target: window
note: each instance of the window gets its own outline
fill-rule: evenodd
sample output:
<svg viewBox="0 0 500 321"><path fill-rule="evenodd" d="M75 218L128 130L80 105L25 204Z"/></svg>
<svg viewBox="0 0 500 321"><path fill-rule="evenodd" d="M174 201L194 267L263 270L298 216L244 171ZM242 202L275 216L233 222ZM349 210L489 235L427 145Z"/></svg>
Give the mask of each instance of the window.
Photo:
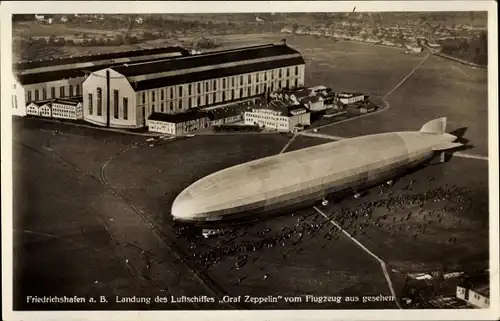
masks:
<svg viewBox="0 0 500 321"><path fill-rule="evenodd" d="M243 96L243 88L240 88L239 97L242 98Z"/></svg>
<svg viewBox="0 0 500 321"><path fill-rule="evenodd" d="M232 100L236 99L234 97L234 89L232 89L231 92L231 100Z"/></svg>
<svg viewBox="0 0 500 321"><path fill-rule="evenodd" d="M92 115L93 113L93 97L92 93L89 93L88 96L88 103L89 111L89 115Z"/></svg>
<svg viewBox="0 0 500 321"><path fill-rule="evenodd" d="M173 111L173 103L171 100L170 105L170 110Z"/></svg>
<svg viewBox="0 0 500 321"><path fill-rule="evenodd" d="M152 102L155 102L155 91L153 91L152 90L151 95Z"/></svg>
<svg viewBox="0 0 500 321"><path fill-rule="evenodd" d="M42 91L42 99L45 100L47 99L47 92L46 88L43 88Z"/></svg>
<svg viewBox="0 0 500 321"><path fill-rule="evenodd" d="M31 90L28 90L27 93L27 101L29 102L33 101L32 100Z"/></svg>
<svg viewBox="0 0 500 321"><path fill-rule="evenodd" d="M298 66L295 66L295 74L297 77L299 69Z"/></svg>
<svg viewBox="0 0 500 321"><path fill-rule="evenodd" d="M179 100L179 109L182 110L182 100Z"/></svg>
<svg viewBox="0 0 500 321"><path fill-rule="evenodd" d="M249 73L248 78L248 84L251 84L251 76Z"/></svg>
<svg viewBox="0 0 500 321"><path fill-rule="evenodd" d="M259 88L257 84L255 87L255 94L258 94L259 92L258 88Z"/></svg>
<svg viewBox="0 0 500 321"><path fill-rule="evenodd" d="M289 81L287 78L286 83L286 88L289 88Z"/></svg>
<svg viewBox="0 0 500 321"><path fill-rule="evenodd" d="M125 97L123 99L123 115L125 120L128 119L128 99L129 98Z"/></svg>
<svg viewBox="0 0 500 321"><path fill-rule="evenodd" d="M215 79L213 82L213 90L217 90L217 82Z"/></svg>
<svg viewBox="0 0 500 321"><path fill-rule="evenodd" d="M118 111L119 105L119 100L118 102L119 97L119 93L118 90L114 90L114 96L113 94L114 102L113 100L114 106L114 118L117 119L118 119L119 115L119 109Z"/></svg>
<svg viewBox="0 0 500 321"><path fill-rule="evenodd" d="M151 113L154 113L155 111L155 104L152 104Z"/></svg>
<svg viewBox="0 0 500 321"><path fill-rule="evenodd" d="M55 98L55 87L51 87L51 98Z"/></svg>
<svg viewBox="0 0 500 321"><path fill-rule="evenodd" d="M38 101L39 99L39 90L37 89L35 89L35 101Z"/></svg>
<svg viewBox="0 0 500 321"><path fill-rule="evenodd" d="M69 85L69 96L72 97L73 97L73 85Z"/></svg>
<svg viewBox="0 0 500 321"><path fill-rule="evenodd" d="M225 99L225 92L222 92L222 101L225 101L226 97Z"/></svg>
<svg viewBox="0 0 500 321"><path fill-rule="evenodd" d="M183 90L181 89L183 89L181 85L179 88L179 97L182 97L183 91L182 93Z"/></svg>
<svg viewBox="0 0 500 321"><path fill-rule="evenodd" d="M188 98L188 107L189 109L192 108L192 98Z"/></svg>
<svg viewBox="0 0 500 321"><path fill-rule="evenodd" d="M248 87L248 96L251 96L251 87Z"/></svg>
<svg viewBox="0 0 500 321"><path fill-rule="evenodd" d="M235 85L235 79L234 78L236 77L232 77L231 80L231 84L233 88Z"/></svg>
<svg viewBox="0 0 500 321"><path fill-rule="evenodd" d="M201 104L201 99L199 95L197 98L197 106L200 106Z"/></svg>
<svg viewBox="0 0 500 321"><path fill-rule="evenodd" d="M225 89L226 87L226 80L224 77L222 80L222 88Z"/></svg>
<svg viewBox="0 0 500 321"><path fill-rule="evenodd" d="M243 76L240 76L240 85L243 85Z"/></svg>
<svg viewBox="0 0 500 321"><path fill-rule="evenodd" d="M279 69L279 78L283 77L282 76L282 69Z"/></svg>
<svg viewBox="0 0 500 321"><path fill-rule="evenodd" d="M164 89L162 89L160 90L161 100L164 100L165 99L164 94Z"/></svg>
<svg viewBox="0 0 500 321"><path fill-rule="evenodd" d="M142 104L145 104L146 100L146 96L144 92L142 94Z"/></svg>
<svg viewBox="0 0 500 321"><path fill-rule="evenodd" d="M188 95L191 95L192 93L192 86L190 83L188 86Z"/></svg>
<svg viewBox="0 0 500 321"><path fill-rule="evenodd" d="M97 89L97 115L100 116L102 115L102 90L99 86Z"/></svg>
<svg viewBox="0 0 500 321"><path fill-rule="evenodd" d="M205 90L206 92L209 91L209 85L208 81L206 82L205 83Z"/></svg>
<svg viewBox="0 0 500 321"><path fill-rule="evenodd" d="M286 74L288 78L290 75L290 68L287 67L286 70Z"/></svg>
<svg viewBox="0 0 500 321"><path fill-rule="evenodd" d="M161 109L160 109L163 114L164 111L164 104L165 103L161 102Z"/></svg>
<svg viewBox="0 0 500 321"><path fill-rule="evenodd" d="M213 93L213 103L217 102L216 101L216 93Z"/></svg>
<svg viewBox="0 0 500 321"><path fill-rule="evenodd" d="M172 88L170 88L170 99L173 99L174 95L174 89Z"/></svg>
<svg viewBox="0 0 500 321"><path fill-rule="evenodd" d="M62 86L60 88L60 96L61 98L65 97L65 88L66 87Z"/></svg>
<svg viewBox="0 0 500 321"><path fill-rule="evenodd" d="M201 92L201 83L197 83L197 93L200 94Z"/></svg>
<svg viewBox="0 0 500 321"><path fill-rule="evenodd" d="M295 87L298 87L298 79L295 79L294 83Z"/></svg>
<svg viewBox="0 0 500 321"><path fill-rule="evenodd" d="M264 81L267 81L267 72L264 72Z"/></svg>

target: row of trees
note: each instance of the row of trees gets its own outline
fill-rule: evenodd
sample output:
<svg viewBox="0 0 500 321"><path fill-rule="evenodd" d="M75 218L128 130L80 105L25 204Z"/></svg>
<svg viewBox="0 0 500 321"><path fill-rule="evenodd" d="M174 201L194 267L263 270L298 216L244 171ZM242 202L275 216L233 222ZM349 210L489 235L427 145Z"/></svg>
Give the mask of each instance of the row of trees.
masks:
<svg viewBox="0 0 500 321"><path fill-rule="evenodd" d="M74 37L76 38L68 38L51 36L47 38L30 38L26 41L30 44L58 46L116 46L137 44L144 41L148 41L157 39L162 35L158 34L154 34L146 31L139 35L126 35L118 34L113 37L90 36L85 34L79 34Z"/></svg>

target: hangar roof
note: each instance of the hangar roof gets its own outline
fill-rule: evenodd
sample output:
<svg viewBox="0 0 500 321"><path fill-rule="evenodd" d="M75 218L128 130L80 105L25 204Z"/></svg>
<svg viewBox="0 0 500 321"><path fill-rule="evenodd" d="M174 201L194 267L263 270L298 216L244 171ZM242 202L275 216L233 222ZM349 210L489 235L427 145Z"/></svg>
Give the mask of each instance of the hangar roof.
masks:
<svg viewBox="0 0 500 321"><path fill-rule="evenodd" d="M22 85L27 85L73 78L84 77L86 72L88 73L104 69L111 67L115 67L123 65L123 63L114 63L113 59L117 59L120 57L116 57L112 59L107 63L90 66L41 72L16 75ZM124 52L128 54L126 57L139 57L137 61L141 61L141 56L156 54L154 53L143 53L147 50L140 51ZM176 52L183 49L179 47L170 47L168 48L160 48L164 50L157 53ZM107 60L102 58L105 55L99 55L95 56L88 56L94 58L94 62L105 60ZM148 61L164 60L167 58L163 57L162 58L150 59ZM77 62L81 63L85 61L79 60ZM115 55L121 54L123 53L115 53ZM51 60L55 62L59 60ZM45 62L51 62L49 60ZM175 57L169 58L174 59Z"/></svg>
<svg viewBox="0 0 500 321"><path fill-rule="evenodd" d="M178 52L185 56L189 54L188 51L180 47L162 47L158 48L153 48L133 50L114 52L92 55L46 60L41 60L25 62L13 63L13 71L20 71L44 67L63 65L98 61L132 57L136 57L166 53L173 53Z"/></svg>
<svg viewBox="0 0 500 321"><path fill-rule="evenodd" d="M186 83L201 81L216 78L227 77L235 75L254 72L295 65L304 64L304 61L302 57L297 57L295 58L255 63L233 67L221 68L197 72L174 75L158 78L148 79L135 82L131 81L132 86L138 91ZM177 62L176 58L173 62Z"/></svg>

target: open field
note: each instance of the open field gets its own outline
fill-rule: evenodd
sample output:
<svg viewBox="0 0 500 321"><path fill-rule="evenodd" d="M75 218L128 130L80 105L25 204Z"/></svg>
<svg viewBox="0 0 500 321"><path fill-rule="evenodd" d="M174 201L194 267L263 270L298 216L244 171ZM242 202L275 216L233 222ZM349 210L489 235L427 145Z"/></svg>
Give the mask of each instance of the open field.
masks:
<svg viewBox="0 0 500 321"><path fill-rule="evenodd" d="M378 262L364 252L312 208L236 228L230 233L207 239L187 233L179 233L171 220L170 207L177 193L199 178L223 168L280 152L290 139L289 135L273 134L223 135L201 135L191 138L161 142L150 148L143 137L115 134L28 119L14 119L15 261L16 296L19 308L41 309L20 304L26 294L47 294L44 287L53 283L53 293L144 295L201 295L216 296L220 294L265 296L270 295L294 296L315 295L391 295ZM397 296L404 295L404 279L407 272L440 270L461 271L472 266L484 267L488 259L488 161L453 157L448 163L427 167L400 180L391 188L373 189L361 199L348 198L320 209L395 269L390 273ZM484 99L484 73L461 66L450 67L450 61L429 57L419 69L389 97L390 109L378 114L321 129L320 133L345 136L396 130L418 129L426 120L445 115L450 118L450 128L469 126L468 136L478 153L485 151L480 139L487 132ZM306 85L326 84L336 90L358 91L384 96L423 59L423 55L405 55L397 50L358 43L330 42L312 37L290 37L288 43L303 52L307 62ZM248 308L361 308L356 303L290 304L281 300L275 304L243 305ZM323 139L297 136L287 150L292 150L327 142ZM157 305L147 307L155 309L208 308L204 305ZM396 308L395 302L363 303L362 308ZM151 221L160 226L161 237L148 225ZM58 128L62 134L52 136L51 128ZM115 305L116 308L130 309L130 305Z"/></svg>
<svg viewBox="0 0 500 321"><path fill-rule="evenodd" d="M338 136L349 137L380 132L404 130L412 129L417 130L426 122L432 119L444 116L448 117L448 132L459 128L467 127L466 137L474 147L469 152L480 155L488 155L488 114L487 73L483 70L476 70L442 58L430 56L414 74L386 99L392 108L371 117L367 117L322 129L322 132ZM340 80L342 75L338 75ZM404 72L400 75L404 76Z"/></svg>

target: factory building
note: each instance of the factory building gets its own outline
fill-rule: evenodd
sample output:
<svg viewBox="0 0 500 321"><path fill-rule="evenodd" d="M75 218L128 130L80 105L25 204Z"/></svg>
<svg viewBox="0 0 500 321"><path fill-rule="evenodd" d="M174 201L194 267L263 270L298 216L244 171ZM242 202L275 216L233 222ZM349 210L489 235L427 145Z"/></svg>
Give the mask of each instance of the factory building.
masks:
<svg viewBox="0 0 500 321"><path fill-rule="evenodd" d="M207 114L196 110L192 110L183 113L175 114L169 114L153 112L147 120L149 131L178 136L187 134L210 127L210 120Z"/></svg>
<svg viewBox="0 0 500 321"><path fill-rule="evenodd" d="M257 125L264 128L287 132L292 131L299 126L310 125L310 112L303 104L295 105L278 100L274 100L267 104L253 108L252 110L244 113L244 124L249 125Z"/></svg>
<svg viewBox="0 0 500 321"><path fill-rule="evenodd" d="M22 116L26 115L26 106L35 101L41 101L49 99L73 97L82 95L82 85L87 75L94 71L110 67L121 65L125 63L156 60L188 55L187 51L179 47L166 47L161 48L127 51L114 53L67 58L25 62L13 64L13 78L12 108L14 115Z"/></svg>
<svg viewBox="0 0 500 321"><path fill-rule="evenodd" d="M260 96L280 88L294 86L302 86L304 82L305 63L300 53L284 44L270 44L208 53L159 61L136 63L107 68L92 72L83 84L84 119L96 125L123 128L137 128L146 126L149 117L155 113L164 114L172 114L184 113L194 108L202 108L211 107Z"/></svg>

